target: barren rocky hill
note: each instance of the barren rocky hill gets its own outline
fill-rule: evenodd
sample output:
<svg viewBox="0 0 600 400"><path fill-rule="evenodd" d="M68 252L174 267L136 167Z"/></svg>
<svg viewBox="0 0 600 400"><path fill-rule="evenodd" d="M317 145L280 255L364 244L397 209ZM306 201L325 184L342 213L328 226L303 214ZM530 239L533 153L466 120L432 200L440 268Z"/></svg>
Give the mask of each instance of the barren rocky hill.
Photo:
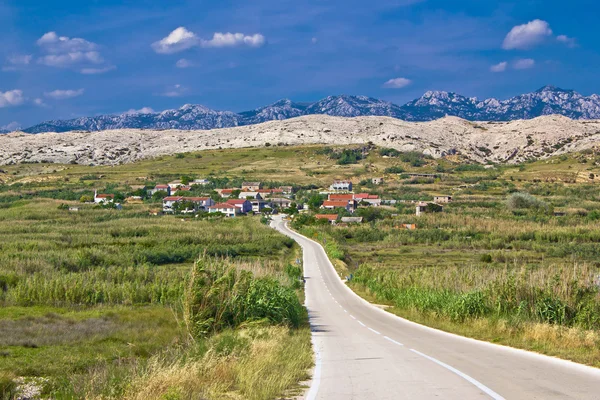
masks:
<svg viewBox="0 0 600 400"><path fill-rule="evenodd" d="M27 134L19 132L0 136L0 165L27 162L73 163L101 165L110 165L132 162L140 159L205 149L255 147L271 145L328 144L334 145L359 144L371 141L377 145L405 151L419 151L437 157L453 154L460 154L469 159L478 162L518 162L531 158L544 158L554 155L591 148L598 144L600 139L600 121L577 121L557 115L507 122L471 122L454 117L448 117L429 122L409 122L387 117L363 117L349 118L320 115L310 115L282 121L273 121L255 125L222 129L195 131L168 130L164 131L125 129L96 132L78 132Z"/></svg>

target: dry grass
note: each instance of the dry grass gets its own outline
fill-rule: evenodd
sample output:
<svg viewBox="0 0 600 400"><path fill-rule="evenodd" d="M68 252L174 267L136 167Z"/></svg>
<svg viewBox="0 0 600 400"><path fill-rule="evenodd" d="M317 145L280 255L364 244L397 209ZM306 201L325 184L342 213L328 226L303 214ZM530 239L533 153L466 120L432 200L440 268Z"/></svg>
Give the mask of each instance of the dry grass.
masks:
<svg viewBox="0 0 600 400"><path fill-rule="evenodd" d="M173 399L182 400L203 398L208 399L244 399L255 400L272 399L293 388L297 382L305 379L312 364L312 353L310 349L309 330L305 329L292 333L285 327L255 327L237 332L235 340L249 343L240 349L235 349L229 354L218 351L220 340L231 333L226 333L213 339L214 346L201 358L182 362L165 359L159 356L152 359L147 367L137 378L132 381L123 398L132 400Z"/></svg>

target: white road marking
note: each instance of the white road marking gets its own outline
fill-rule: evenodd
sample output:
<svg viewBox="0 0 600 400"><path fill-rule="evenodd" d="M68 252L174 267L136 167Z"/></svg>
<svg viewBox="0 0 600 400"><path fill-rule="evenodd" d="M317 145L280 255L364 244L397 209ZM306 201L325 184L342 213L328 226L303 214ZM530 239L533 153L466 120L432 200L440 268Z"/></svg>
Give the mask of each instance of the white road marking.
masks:
<svg viewBox="0 0 600 400"><path fill-rule="evenodd" d="M425 354L413 349L409 350L441 366L456 374L471 383L478 388L495 400L505 400L504 398L489 388L473 378L467 375L453 367Z"/></svg>
<svg viewBox="0 0 600 400"><path fill-rule="evenodd" d="M362 322L358 320L358 322L361 326L366 327L366 325L362 323Z"/></svg>
<svg viewBox="0 0 600 400"><path fill-rule="evenodd" d="M357 318L352 315L350 315L350 317L356 320L356 319Z"/></svg>
<svg viewBox="0 0 600 400"><path fill-rule="evenodd" d="M343 311L346 313L347 313L347 310L344 309Z"/></svg>
<svg viewBox="0 0 600 400"><path fill-rule="evenodd" d="M386 336L384 336L384 340L385 339L395 344L400 346L404 346L403 344L392 339Z"/></svg>
<svg viewBox="0 0 600 400"><path fill-rule="evenodd" d="M369 327L366 328L373 332L379 335L380 335L380 332L377 331Z"/></svg>

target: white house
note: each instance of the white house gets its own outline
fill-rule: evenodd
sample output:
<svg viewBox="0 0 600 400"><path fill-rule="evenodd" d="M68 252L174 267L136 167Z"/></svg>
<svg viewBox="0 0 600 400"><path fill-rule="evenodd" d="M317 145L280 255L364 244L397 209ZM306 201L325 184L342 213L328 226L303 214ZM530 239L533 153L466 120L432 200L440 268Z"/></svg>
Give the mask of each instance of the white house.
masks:
<svg viewBox="0 0 600 400"><path fill-rule="evenodd" d="M98 204L103 203L110 203L114 202L114 194L98 194L95 190L94 197L94 202Z"/></svg>
<svg viewBox="0 0 600 400"><path fill-rule="evenodd" d="M209 213L214 213L219 212L227 216L228 217L234 217L239 214L241 213L241 209L232 204L224 203L219 203L209 207Z"/></svg>
<svg viewBox="0 0 600 400"><path fill-rule="evenodd" d="M195 179L188 184L190 185L206 185L210 183L211 182L207 179Z"/></svg>
<svg viewBox="0 0 600 400"><path fill-rule="evenodd" d="M330 185L330 190L335 191L348 191L348 192L352 191L352 183L351 181L343 180L335 180L331 186Z"/></svg>
<svg viewBox="0 0 600 400"><path fill-rule="evenodd" d="M195 210L207 210L209 207L214 205L216 203L209 197L185 197L184 196L183 201L189 201L195 204Z"/></svg>
<svg viewBox="0 0 600 400"><path fill-rule="evenodd" d="M246 199L250 198L259 200L263 199L263 198L259 192L255 191L241 191L238 197L241 199Z"/></svg>
<svg viewBox="0 0 600 400"><path fill-rule="evenodd" d="M225 202L228 204L233 205L238 208L239 208L241 213L247 213L251 211L252 211L252 204L249 200L243 199L230 199Z"/></svg>
<svg viewBox="0 0 600 400"><path fill-rule="evenodd" d="M175 204L183 199L183 196L168 196L164 198L163 199L163 211L166 212L173 212L173 208Z"/></svg>
<svg viewBox="0 0 600 400"><path fill-rule="evenodd" d="M166 192L169 197L171 194L171 187L170 189L169 185L163 184L165 185L162 184L158 185L157 185L152 189L147 190L148 197L153 195L157 192L162 191Z"/></svg>

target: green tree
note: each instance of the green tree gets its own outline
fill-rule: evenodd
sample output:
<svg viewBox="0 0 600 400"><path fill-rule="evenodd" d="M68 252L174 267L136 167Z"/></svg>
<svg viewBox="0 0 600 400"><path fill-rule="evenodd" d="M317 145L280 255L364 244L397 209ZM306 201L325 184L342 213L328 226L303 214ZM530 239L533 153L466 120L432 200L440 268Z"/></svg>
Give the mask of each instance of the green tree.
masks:
<svg viewBox="0 0 600 400"><path fill-rule="evenodd" d="M168 196L168 193L165 191L156 191L152 196L152 200L155 201L163 201L161 200Z"/></svg>

